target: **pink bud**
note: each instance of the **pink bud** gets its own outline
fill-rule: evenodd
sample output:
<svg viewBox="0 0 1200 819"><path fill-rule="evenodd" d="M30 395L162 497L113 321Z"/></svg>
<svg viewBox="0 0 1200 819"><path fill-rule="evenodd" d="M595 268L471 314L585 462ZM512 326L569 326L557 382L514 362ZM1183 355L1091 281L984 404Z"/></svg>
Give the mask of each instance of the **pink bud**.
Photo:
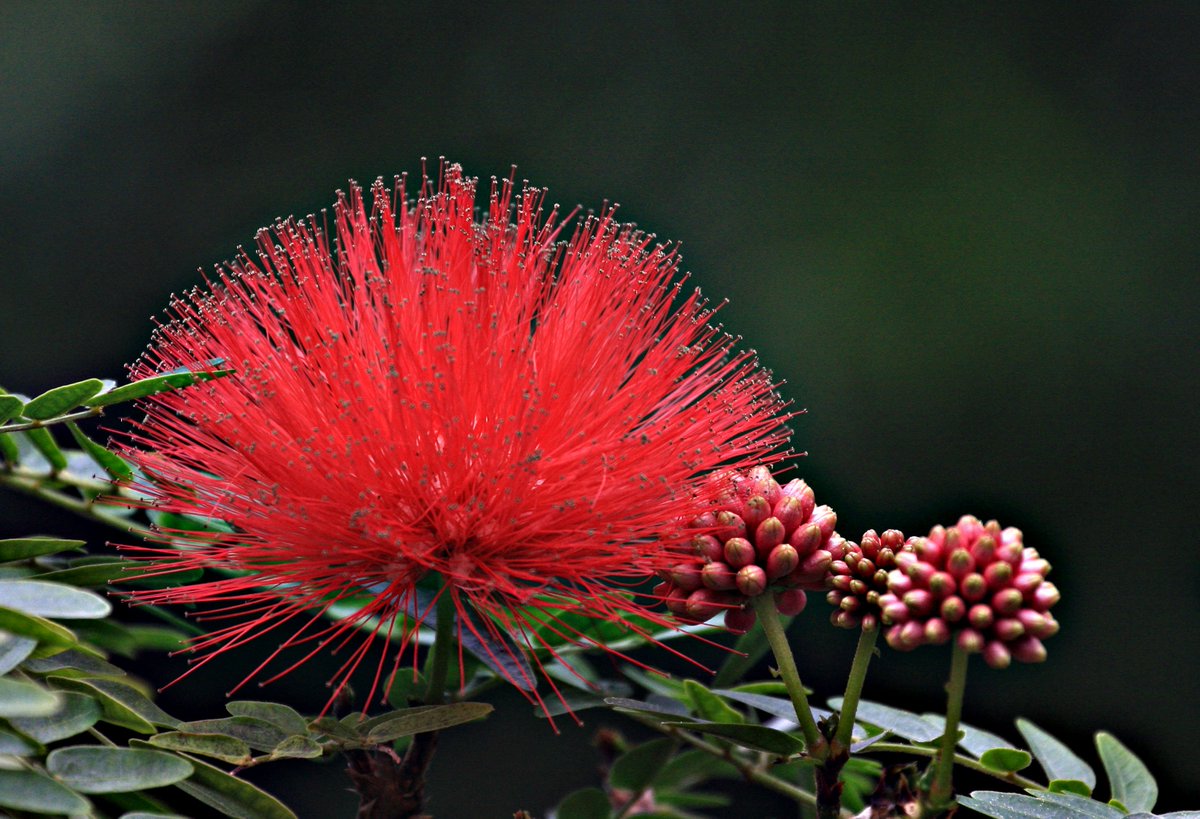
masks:
<svg viewBox="0 0 1200 819"><path fill-rule="evenodd" d="M687 604L687 598L685 594L679 590L673 587L666 592L665 603L668 610L673 614L677 616L686 616Z"/></svg>
<svg viewBox="0 0 1200 819"><path fill-rule="evenodd" d="M984 649L983 655L985 662L991 667L997 669L1003 669L1008 667L1011 663L1012 658L1009 650L1001 641L990 641Z"/></svg>
<svg viewBox="0 0 1200 819"><path fill-rule="evenodd" d="M726 629L735 634L744 634L755 624L757 615L753 609L741 608L727 609L724 616L724 621Z"/></svg>
<svg viewBox="0 0 1200 819"><path fill-rule="evenodd" d="M801 500L792 496L783 495L773 508L772 515L781 521L788 532L793 531L808 517Z"/></svg>
<svg viewBox="0 0 1200 819"><path fill-rule="evenodd" d="M1060 593L1053 583L1048 581L1041 584L1034 592L1033 604L1039 611L1046 611L1058 602L1060 598Z"/></svg>
<svg viewBox="0 0 1200 819"><path fill-rule="evenodd" d="M689 528L698 529L710 529L717 525L715 513L711 512L705 512L690 522Z"/></svg>
<svg viewBox="0 0 1200 819"><path fill-rule="evenodd" d="M654 586L652 590L652 595L657 598L664 599L673 587L670 582L662 582Z"/></svg>
<svg viewBox="0 0 1200 819"><path fill-rule="evenodd" d="M774 517L768 517L759 524L754 536L754 541L759 559L764 559L779 545L783 543L786 537L786 532L783 523Z"/></svg>
<svg viewBox="0 0 1200 819"><path fill-rule="evenodd" d="M1027 632L1036 636L1039 631L1045 627L1046 621L1046 616L1031 609L1022 609L1016 613L1017 619L1021 622Z"/></svg>
<svg viewBox="0 0 1200 819"><path fill-rule="evenodd" d="M997 560L1005 562L1015 569L1021 562L1023 554L1023 547L1018 543L1010 543L998 547L996 555Z"/></svg>
<svg viewBox="0 0 1200 819"><path fill-rule="evenodd" d="M763 568L754 564L744 566L738 570L736 577L736 588L742 594L748 597L757 596L767 589L768 581L767 575Z"/></svg>
<svg viewBox="0 0 1200 819"><path fill-rule="evenodd" d="M956 524L956 527L965 539L969 541L976 541L987 531L979 519L972 515L967 514L962 516Z"/></svg>
<svg viewBox="0 0 1200 819"><path fill-rule="evenodd" d="M936 571L935 567L929 563L921 560L908 564L905 568L905 572L913 582L914 586L921 587L926 587L930 579Z"/></svg>
<svg viewBox="0 0 1200 819"><path fill-rule="evenodd" d="M1032 635L1043 639L1054 635L1059 632L1060 627L1059 622L1047 612L1043 615L1045 618L1045 624L1039 632Z"/></svg>
<svg viewBox="0 0 1200 819"><path fill-rule="evenodd" d="M982 604L978 604L971 607L968 612L967 617L968 621L973 627L982 631L990 627L995 619L993 610L989 606Z"/></svg>
<svg viewBox="0 0 1200 819"><path fill-rule="evenodd" d="M861 608L863 604L860 598L853 596L847 596L842 599L839 606L842 610L852 613L858 612Z"/></svg>
<svg viewBox="0 0 1200 819"><path fill-rule="evenodd" d="M946 643L950 637L950 630L946 622L940 619L935 618L927 621L924 627L924 643L932 645L940 645Z"/></svg>
<svg viewBox="0 0 1200 819"><path fill-rule="evenodd" d="M875 574L876 567L872 560L862 557L853 567L854 574L862 578L870 578Z"/></svg>
<svg viewBox="0 0 1200 819"><path fill-rule="evenodd" d="M749 489L752 494L763 496L771 504L776 502L781 493L781 488L771 473L769 468L765 466L757 466L748 471Z"/></svg>
<svg viewBox="0 0 1200 819"><path fill-rule="evenodd" d="M960 648L969 653L976 653L983 650L985 642L983 637L977 630L967 628L960 631L957 638L957 642Z"/></svg>
<svg viewBox="0 0 1200 819"><path fill-rule="evenodd" d="M1001 615L1008 616L1014 615L1021 609L1023 602L1023 598L1020 592L1013 588L1007 588L996 593L992 598L991 604L996 613Z"/></svg>
<svg viewBox="0 0 1200 819"><path fill-rule="evenodd" d="M927 539L923 539L915 544L915 552L922 562L935 565L941 563L942 555L945 554L943 547L932 541Z"/></svg>
<svg viewBox="0 0 1200 819"><path fill-rule="evenodd" d="M944 526L938 525L931 529L927 539L941 546L945 546L947 531ZM914 537L909 539L908 544L914 546L923 538ZM947 551L957 547L957 543L947 547ZM955 537L958 537L957 532Z"/></svg>
<svg viewBox="0 0 1200 819"><path fill-rule="evenodd" d="M1009 564L998 561L987 566L984 571L983 575L987 584L988 588L994 591L1005 587L1011 581L1013 574L1012 568Z"/></svg>
<svg viewBox="0 0 1200 819"><path fill-rule="evenodd" d="M767 577L773 581L785 576L791 572L798 566L800 561L798 553L790 544L782 543L773 548L766 560Z"/></svg>
<svg viewBox="0 0 1200 819"><path fill-rule="evenodd" d="M961 620L966 614L967 610L964 601L959 597L955 596L951 596L944 599L941 604L940 611L941 617L948 622L955 623Z"/></svg>
<svg viewBox="0 0 1200 819"><path fill-rule="evenodd" d="M983 576L977 573L972 573L963 578L960 583L961 596L968 602L977 602L983 599L987 592L987 584Z"/></svg>
<svg viewBox="0 0 1200 819"><path fill-rule="evenodd" d="M725 600L719 593L707 588L701 588L691 593L687 598L686 609L686 615L700 622L705 622L727 608Z"/></svg>
<svg viewBox="0 0 1200 819"><path fill-rule="evenodd" d="M1019 573L1036 573L1044 577L1050 572L1051 566L1049 562L1043 559L1036 558L1023 560L1018 569Z"/></svg>
<svg viewBox="0 0 1200 819"><path fill-rule="evenodd" d="M825 504L814 509L812 514L811 523L816 524L820 529L822 541L828 539L833 533L836 527L837 516L831 508Z"/></svg>
<svg viewBox="0 0 1200 819"><path fill-rule="evenodd" d="M735 569L739 569L754 562L756 555L754 547L749 541L741 537L733 537L726 541L723 549L725 562Z"/></svg>
<svg viewBox="0 0 1200 819"><path fill-rule="evenodd" d="M838 610L831 614L831 623L837 627L846 628L856 628L859 624L859 618L855 615L846 611Z"/></svg>
<svg viewBox="0 0 1200 819"><path fill-rule="evenodd" d="M905 593L914 587L912 580L905 574L901 570L897 569L888 573L887 585L889 590L898 595Z"/></svg>
<svg viewBox="0 0 1200 819"><path fill-rule="evenodd" d="M903 644L911 648L915 648L923 644L925 635L924 626L920 621L910 621L900 626L900 639Z"/></svg>
<svg viewBox="0 0 1200 819"><path fill-rule="evenodd" d="M818 549L802 559L799 569L806 576L816 575L822 576L832 562L832 555L828 552L822 549Z"/></svg>
<svg viewBox="0 0 1200 819"><path fill-rule="evenodd" d="M727 510L723 510L717 513L716 519L718 528L715 533L718 538L727 541L731 538L740 537L745 537L747 530L745 522L740 516Z"/></svg>
<svg viewBox="0 0 1200 819"><path fill-rule="evenodd" d="M823 549L831 554L834 559L841 559L849 551L849 547L856 545L851 542L847 541L835 531L823 546Z"/></svg>
<svg viewBox="0 0 1200 819"><path fill-rule="evenodd" d="M895 529L887 529L880 535L881 547L889 549L894 552L898 551L904 546L905 540L903 533L899 530Z"/></svg>
<svg viewBox="0 0 1200 819"><path fill-rule="evenodd" d="M691 592L701 587L700 563L682 563L671 568L670 579L673 584L685 592Z"/></svg>
<svg viewBox="0 0 1200 819"><path fill-rule="evenodd" d="M827 578L827 585L842 592L848 592L852 581L848 575L844 574L835 574L831 573ZM830 565L831 572L835 572L837 565L836 561Z"/></svg>
<svg viewBox="0 0 1200 819"><path fill-rule="evenodd" d="M878 615L869 612L861 616L861 629L868 632L873 631L878 627Z"/></svg>
<svg viewBox="0 0 1200 819"><path fill-rule="evenodd" d="M997 542L991 535L980 538L973 546L971 550L978 566L987 566L994 562L996 558Z"/></svg>
<svg viewBox="0 0 1200 819"><path fill-rule="evenodd" d="M861 580L856 579L851 581L850 586L850 591L853 595L860 596L865 595L868 591L868 587L866 583Z"/></svg>
<svg viewBox="0 0 1200 819"><path fill-rule="evenodd" d="M765 498L760 495L754 495L745 501L743 518L748 530L752 531L764 520L771 515L771 507Z"/></svg>
<svg viewBox="0 0 1200 819"><path fill-rule="evenodd" d="M696 554L706 561L723 560L723 543L712 535L698 535L691 540L692 547Z"/></svg>
<svg viewBox="0 0 1200 819"><path fill-rule="evenodd" d="M934 573L930 578L928 584L929 591L935 596L941 598L953 593L956 589L957 585L953 576L946 572L939 571Z"/></svg>
<svg viewBox="0 0 1200 819"><path fill-rule="evenodd" d="M907 622L909 617L909 609L903 602L896 600L895 602L883 603L885 595L880 597L881 615L884 623L889 624L898 624Z"/></svg>
<svg viewBox="0 0 1200 819"><path fill-rule="evenodd" d="M949 573L955 578L960 580L975 570L976 564L975 559L967 549L956 549L948 555L946 566Z"/></svg>
<svg viewBox="0 0 1200 819"><path fill-rule="evenodd" d="M826 600L831 606L838 607L840 603L846 596L844 593L836 590L831 590L826 595Z"/></svg>
<svg viewBox="0 0 1200 819"><path fill-rule="evenodd" d="M788 589L775 594L775 603L778 611L781 615L788 616L794 616L799 614L805 607L807 600L804 591L797 589Z"/></svg>
<svg viewBox="0 0 1200 819"><path fill-rule="evenodd" d="M913 647L907 646L903 643L901 634L902 626L896 625L888 629L885 635L885 639L889 646L898 651L908 651Z"/></svg>
<svg viewBox="0 0 1200 819"><path fill-rule="evenodd" d="M861 553L869 559L874 560L881 547L881 541L875 530L869 530L862 535L860 542Z"/></svg>
<svg viewBox="0 0 1200 819"><path fill-rule="evenodd" d="M701 571L701 580L704 586L710 589L718 591L726 591L735 588L735 573L729 565L723 562L713 562L705 565Z"/></svg>
<svg viewBox="0 0 1200 819"><path fill-rule="evenodd" d="M822 539L821 531L818 525L811 523L798 527L787 540L798 552L802 556L810 554L820 546Z"/></svg>
<svg viewBox="0 0 1200 819"><path fill-rule="evenodd" d="M904 594L902 599L912 615L918 617L923 617L931 612L934 604L934 599L930 592L922 589L914 589Z"/></svg>
<svg viewBox="0 0 1200 819"><path fill-rule="evenodd" d="M1011 642L1025 635L1025 627L1019 619L1015 618L1001 618L996 621L993 628L993 633L1001 640L1005 642Z"/></svg>
<svg viewBox="0 0 1200 819"><path fill-rule="evenodd" d="M1014 643L1011 648L1013 657L1022 663L1039 663L1045 661L1047 654L1046 649L1039 639L1033 636L1027 636Z"/></svg>

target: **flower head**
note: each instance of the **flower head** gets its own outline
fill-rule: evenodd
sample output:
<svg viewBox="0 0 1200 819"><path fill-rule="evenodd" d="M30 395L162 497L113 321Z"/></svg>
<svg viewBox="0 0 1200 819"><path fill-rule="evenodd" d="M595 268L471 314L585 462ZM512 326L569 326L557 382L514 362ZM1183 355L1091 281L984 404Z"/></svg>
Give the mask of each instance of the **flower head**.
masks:
<svg viewBox="0 0 1200 819"><path fill-rule="evenodd" d="M873 631L880 623L879 597L888 592L888 576L897 566L897 555L913 550L916 539L912 538L907 541L900 530L890 529L881 534L869 529L858 543L844 541L830 564L824 583L829 589L827 600L836 609L831 615L831 622L836 626L844 628L860 628L865 631Z"/></svg>
<svg viewBox="0 0 1200 819"><path fill-rule="evenodd" d="M604 211L575 223L543 208L544 192L493 181L486 212L475 211L476 181L447 165L410 201L402 177L390 188L376 181L370 206L357 186L339 197L331 217L281 221L259 234L257 256L243 253L200 290L178 300L134 373L142 376L218 359L236 375L151 399L125 453L151 479L143 489L158 509L224 521L220 532L164 531L172 547L141 550L166 573L199 568L228 570L225 577L137 595L146 603L223 603L218 615L232 620L194 645L209 656L278 629L289 633L281 648L349 640L360 625L409 638L429 607L418 603L420 587L452 598L459 630L510 635L527 649L538 649L547 628L571 639L584 639L554 612L608 620L646 611L621 586L679 561L687 546L658 537L680 498L717 494L703 477L716 467L774 460L787 440L786 415L768 373L709 322L714 309L698 293L683 290L676 252ZM374 600L348 621L328 622L321 613L368 589ZM364 660L369 640L347 660L340 682Z"/></svg>
<svg viewBox="0 0 1200 819"><path fill-rule="evenodd" d="M781 487L764 464L746 471L730 470L716 474L711 482L720 492L711 507L685 527L696 533L691 542L693 554L659 574L665 579L654 591L664 599L668 609L683 621L703 622L723 611L727 629L742 634L754 624L756 616L749 604L753 598L770 592L780 613L796 615L806 606L805 590L824 589L826 570L843 540L835 533L836 515L829 506L816 506L813 489L798 478Z"/></svg>
<svg viewBox="0 0 1200 819"><path fill-rule="evenodd" d="M1059 625L1048 610L1060 599L1058 589L1045 578L1051 567L1033 548L1024 546L1021 530L1011 527L1002 529L995 520L983 525L976 517L966 515L953 528L935 527L926 538L911 540L911 548L895 554L896 567L887 577L888 592L877 597L883 623L890 625L885 638L894 649L909 650L923 644L945 643L952 638L966 651L982 652L986 663L995 668L1007 667L1013 659L1024 662L1042 662L1047 655L1041 640L1057 633Z"/></svg>

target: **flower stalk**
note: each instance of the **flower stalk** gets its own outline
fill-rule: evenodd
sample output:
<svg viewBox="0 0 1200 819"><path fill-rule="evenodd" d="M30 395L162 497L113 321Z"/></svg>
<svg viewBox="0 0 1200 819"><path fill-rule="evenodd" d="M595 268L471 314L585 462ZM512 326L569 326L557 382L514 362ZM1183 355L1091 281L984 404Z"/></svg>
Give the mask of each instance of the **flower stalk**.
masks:
<svg viewBox="0 0 1200 819"><path fill-rule="evenodd" d="M817 760L823 759L829 749L812 715L805 690L801 682L795 661L781 624L774 600L770 595L762 595L752 599L753 605L776 660L777 666L795 710L810 756Z"/></svg>
<svg viewBox="0 0 1200 819"><path fill-rule="evenodd" d="M874 653L879 632L878 628L861 631L843 698L835 740L835 748L839 747L848 749L850 745L854 722L868 668Z"/></svg>
<svg viewBox="0 0 1200 819"><path fill-rule="evenodd" d="M946 688L948 695L945 729L942 737L938 756L935 763L933 780L926 801L927 815L935 815L947 809L953 802L953 791L952 774L963 701L965 691L969 652L955 642L952 654L950 678Z"/></svg>

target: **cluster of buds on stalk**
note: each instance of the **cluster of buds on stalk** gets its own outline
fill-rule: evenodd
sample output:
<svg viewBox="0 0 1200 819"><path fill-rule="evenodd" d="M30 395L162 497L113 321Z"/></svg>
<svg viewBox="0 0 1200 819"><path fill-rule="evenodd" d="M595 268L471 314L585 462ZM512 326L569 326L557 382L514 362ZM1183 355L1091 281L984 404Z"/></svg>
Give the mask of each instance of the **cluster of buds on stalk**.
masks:
<svg viewBox="0 0 1200 819"><path fill-rule="evenodd" d="M837 517L829 506L816 506L813 490L799 478L781 487L764 465L742 472L724 472L714 478L727 484L713 508L687 524L696 534L692 541L695 556L661 574L664 581L654 589L675 616L687 622L705 622L723 610L725 626L734 633L745 633L757 618L750 602L761 595L772 594L777 611L785 615L796 615L806 606L805 590L823 590L827 569L843 541L834 531Z"/></svg>
<svg viewBox="0 0 1200 819"><path fill-rule="evenodd" d="M844 628L860 628L865 631L874 631L881 623L880 597L888 593L889 573L898 568L897 556L905 552L912 552L917 538L911 538L907 541L900 530L890 529L879 535L873 529L864 533L859 544L847 540L834 555L826 576L827 601L836 608L830 618L833 625Z"/></svg>
<svg viewBox="0 0 1200 819"><path fill-rule="evenodd" d="M1051 565L1032 548L1024 546L1019 528L1002 529L994 520L984 525L974 516L963 516L953 528L935 527L926 538L911 539L909 548L894 554L895 568L887 576L887 592L876 597L883 623L890 626L885 637L891 647L904 651L926 644L942 644L954 637L963 650L982 653L988 666L1006 668L1013 659L1023 662L1042 662L1047 655L1041 640L1058 632L1059 625L1048 611L1060 599L1057 588L1045 579Z"/></svg>

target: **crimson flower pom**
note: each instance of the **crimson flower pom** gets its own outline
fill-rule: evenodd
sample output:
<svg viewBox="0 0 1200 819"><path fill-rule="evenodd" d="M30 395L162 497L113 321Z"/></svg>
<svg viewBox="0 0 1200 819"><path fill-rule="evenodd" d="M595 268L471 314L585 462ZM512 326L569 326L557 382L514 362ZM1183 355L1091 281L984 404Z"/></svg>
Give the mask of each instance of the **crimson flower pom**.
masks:
<svg viewBox="0 0 1200 819"><path fill-rule="evenodd" d="M923 644L944 643L953 638L967 652L981 652L988 666L1006 668L1013 659L1023 662L1042 662L1047 656L1042 640L1058 632L1059 624L1048 611L1061 597L1055 585L1045 579L1051 567L1033 548L1024 546L1022 531L1012 527L1002 529L995 520L983 525L977 518L965 514L953 528L935 527L927 537L911 540L911 549L895 553L896 568L888 574L888 592L877 597L883 622L891 626L885 634L888 644L897 650L911 650Z"/></svg>
<svg viewBox="0 0 1200 819"><path fill-rule="evenodd" d="M217 361L235 375L149 399L124 454L145 472L147 502L163 511L223 521L213 532L163 531L171 545L140 550L165 574L198 568L228 570L215 579L135 595L154 604L220 604L213 618L228 621L195 642L199 662L273 631L284 640L249 677L253 678L288 647L340 646L366 630L402 638L393 669L430 610L429 593L452 597L459 636L521 654L544 647L547 633L585 644L577 616L614 621L633 614L666 623L622 589L677 561L687 548L660 536L682 501L714 491L704 477L716 468L778 459L787 440L786 413L768 372L709 321L714 311L697 291L685 292L675 250L614 219L611 207L575 223L543 208L544 191L493 181L486 213L475 211L476 181L443 164L437 181L423 179L416 199L408 199L403 176L392 187L376 181L370 207L357 185L339 196L331 217L281 221L259 234L257 255L243 253L200 289L178 300L132 373L139 377ZM368 589L375 596L351 619L331 622L321 614ZM526 692L536 687L524 664L493 660ZM371 648L364 638L335 678L339 689ZM382 655L374 672L377 685L385 670Z"/></svg>

